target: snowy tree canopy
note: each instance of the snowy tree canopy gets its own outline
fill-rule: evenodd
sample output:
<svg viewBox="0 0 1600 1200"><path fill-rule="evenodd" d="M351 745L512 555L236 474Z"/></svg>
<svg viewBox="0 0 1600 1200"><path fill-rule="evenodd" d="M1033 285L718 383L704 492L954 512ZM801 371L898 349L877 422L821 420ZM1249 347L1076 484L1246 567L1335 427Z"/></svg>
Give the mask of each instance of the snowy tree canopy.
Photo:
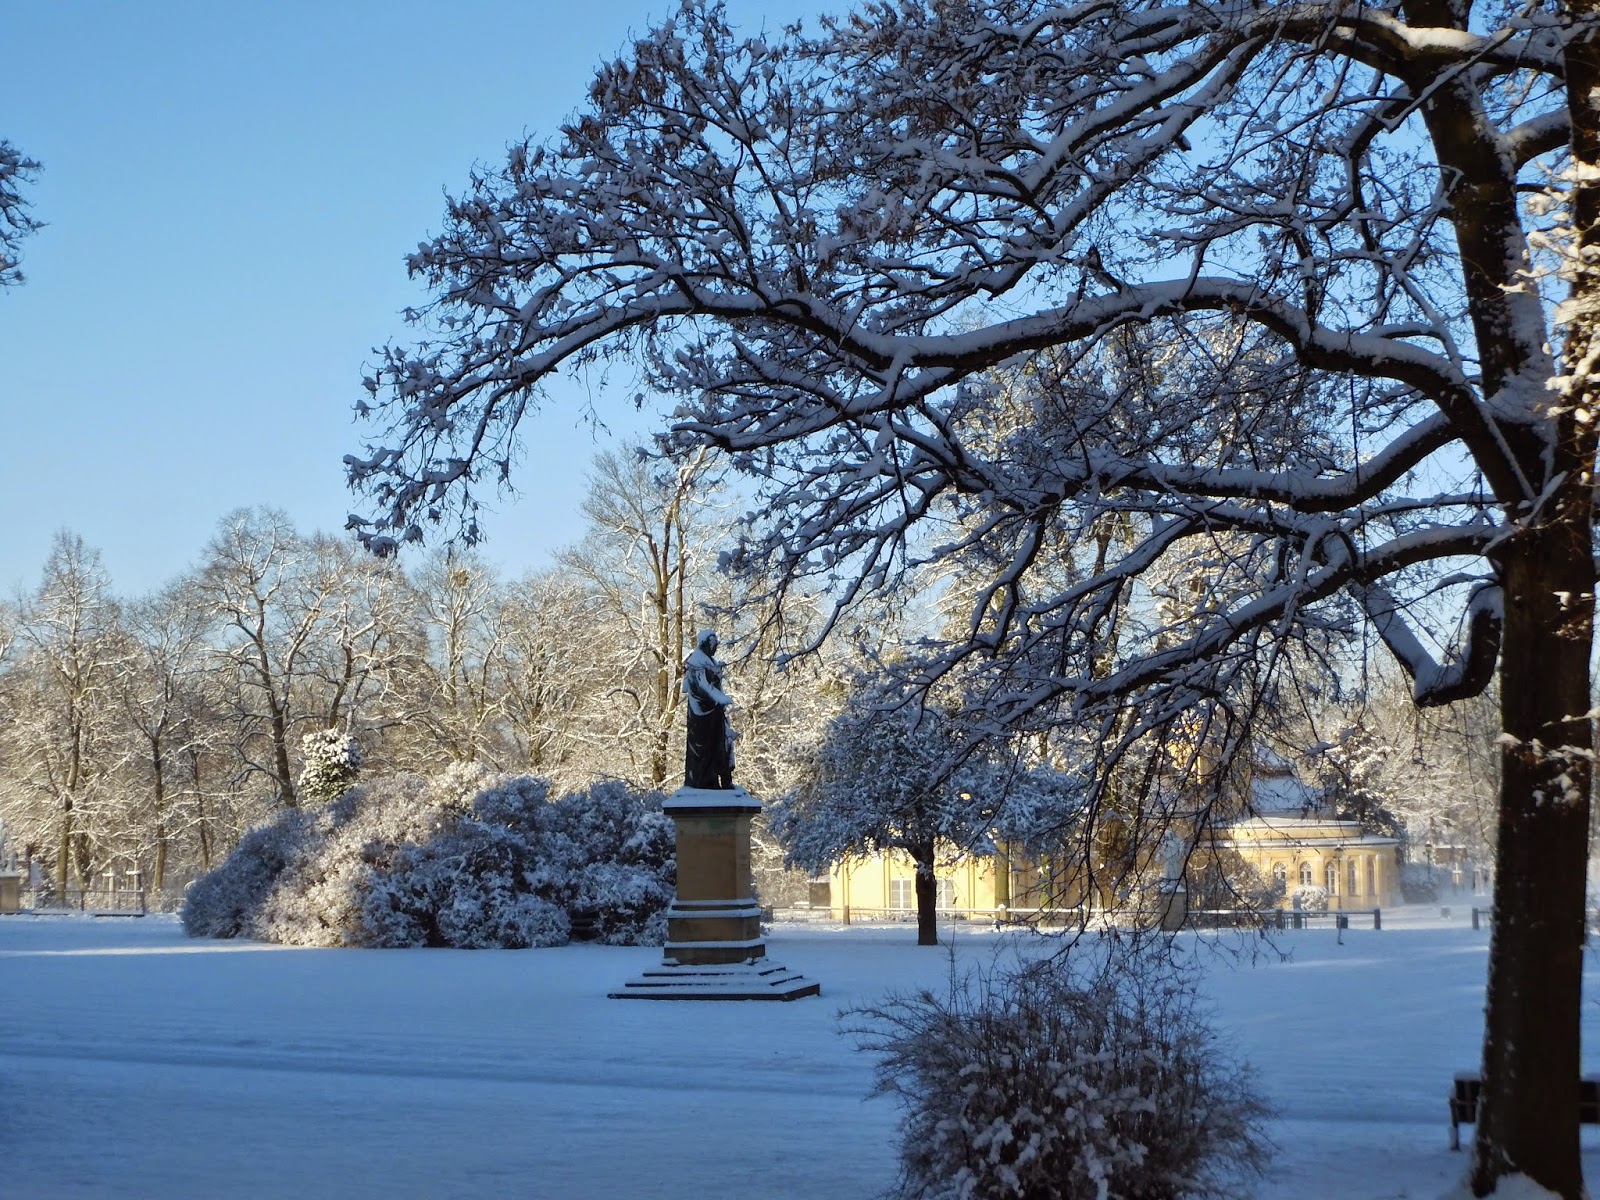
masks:
<svg viewBox="0 0 1600 1200"><path fill-rule="evenodd" d="M0 286L22 283L23 279L19 266L19 244L24 237L38 228L40 224L27 213L28 205L20 190L20 185L30 182L40 167L39 163L26 157L8 141L0 138Z"/></svg>
<svg viewBox="0 0 1600 1200"><path fill-rule="evenodd" d="M715 5L695 3L598 73L586 111L549 144L525 143L451 204L447 228L409 260L437 294L418 347L390 347L368 384L390 443L348 460L352 479L379 507L356 525L375 550L420 537L430 521L475 539L478 488L507 478L519 423L557 370L625 354L643 362L651 383L683 395L681 433L721 445L767 486L768 518L745 558L775 563L783 583L877 584L900 555L1004 544L1010 556L973 607L974 648L999 647L993 703L1011 723L1068 695L1082 702L1166 683L1173 712L1223 685L1216 663L1289 630L1365 614L1415 677L1418 698L1435 702L1482 689L1494 666L1501 596L1492 570L1461 578L1464 645L1444 661L1404 621L1405 584L1423 567L1480 558L1505 532L1503 509L1547 496L1556 430L1545 402L1557 338L1539 292L1571 189L1552 184L1550 216L1536 220L1516 195L1568 142L1562 51L1580 29L1548 7L1482 14L1483 33L1405 22L1397 9L1231 3L1056 6L1029 0L930 6L879 2L813 36L741 37ZM1028 648L1094 641L1132 580L1164 563L1172 573L1207 569L1215 581L1185 615L1126 648L1109 671L1090 663L1014 678ZM1062 537L1110 517L1131 521L1139 548L1042 595L1029 585ZM931 517L963 522L932 549L919 538ZM1022 380L1001 404L994 371Z"/></svg>
<svg viewBox="0 0 1600 1200"><path fill-rule="evenodd" d="M848 605L920 560L974 555L996 567L975 593L966 637L921 665L927 685L963 665L973 707L1005 732L1099 717L1105 736L1132 746L1141 730L1110 715L1126 704L1156 733L1209 708L1247 721L1261 678L1284 650L1370 626L1412 678L1417 702L1436 704L1482 691L1499 667L1504 734L1494 957L1474 1187L1523 1170L1563 1197L1582 1193L1575 1124L1531 1104L1575 1073L1590 762L1595 323L1600 310L1600 50L1595 2L1163 2L1057 4L1036 0L879 0L811 35L741 36L714 3L694 0L596 75L586 108L551 142L516 145L501 169L481 171L410 265L434 292L418 345L389 347L368 380L380 443L346 462L376 511L352 523L378 552L421 538L428 523L476 539L477 489L508 480L519 426L555 371L622 359L680 399L678 435L719 446L763 487L756 524L734 564L767 572L780 588L817 585Z"/></svg>

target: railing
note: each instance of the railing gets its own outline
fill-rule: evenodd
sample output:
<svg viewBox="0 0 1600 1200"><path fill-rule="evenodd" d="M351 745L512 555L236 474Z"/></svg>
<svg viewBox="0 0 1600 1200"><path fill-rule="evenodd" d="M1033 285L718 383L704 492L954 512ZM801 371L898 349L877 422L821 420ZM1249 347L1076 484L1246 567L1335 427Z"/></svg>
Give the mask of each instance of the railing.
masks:
<svg viewBox="0 0 1600 1200"><path fill-rule="evenodd" d="M62 892L47 888L31 889L23 893L23 911L41 915L79 913L97 916L145 916L148 910L146 893L143 888L81 888L69 887Z"/></svg>
<svg viewBox="0 0 1600 1200"><path fill-rule="evenodd" d="M1041 926L1102 925L1122 927L1152 927L1161 923L1161 910L1061 908L939 908L936 915L941 922L985 922L998 926ZM1336 928L1349 928L1349 917L1371 917L1373 929L1382 930L1382 909L1357 910L1285 910L1276 908L1263 910L1234 909L1212 910L1191 909L1186 913L1185 928L1217 929L1224 928L1257 929L1269 926L1279 929L1303 929L1322 924ZM916 909L846 906L836 911L829 907L794 906L777 911L784 920L851 923L913 923L917 918Z"/></svg>
<svg viewBox="0 0 1600 1200"><path fill-rule="evenodd" d="M1288 920L1288 928L1295 929L1309 928L1319 922L1327 922L1340 929L1349 928L1349 918L1359 916L1372 918L1372 929L1382 930L1382 909L1376 907L1369 910L1354 909L1336 910L1313 910L1305 909L1275 910L1280 918ZM1278 927L1283 927L1280 919Z"/></svg>
<svg viewBox="0 0 1600 1200"><path fill-rule="evenodd" d="M1086 910L1071 908L991 908L941 907L936 910L939 921L982 922L1008 924L1035 924L1064 925L1078 922L1087 917ZM796 905L776 910L775 914L785 920L835 922L846 925L854 923L911 923L917 920L917 910L913 908L868 907L845 905L837 911L828 906Z"/></svg>

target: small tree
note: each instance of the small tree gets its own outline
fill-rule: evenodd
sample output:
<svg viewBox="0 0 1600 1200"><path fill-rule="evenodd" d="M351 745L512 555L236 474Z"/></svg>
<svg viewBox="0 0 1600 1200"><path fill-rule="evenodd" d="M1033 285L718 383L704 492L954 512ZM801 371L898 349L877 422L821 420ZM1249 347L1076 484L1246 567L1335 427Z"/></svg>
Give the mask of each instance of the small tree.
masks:
<svg viewBox="0 0 1600 1200"><path fill-rule="evenodd" d="M903 852L914 862L918 945L938 945L936 870L939 853L987 844L990 814L969 772L952 769L954 742L959 736L956 722L936 708L905 705L894 709L859 686L844 710L830 724L819 743L806 756L802 784L770 807L771 830L785 848L788 865L818 872L851 855Z"/></svg>
<svg viewBox="0 0 1600 1200"><path fill-rule="evenodd" d="M334 729L326 729L307 734L302 740L305 763L299 779L300 796L306 801L325 802L335 799L357 781L363 757L359 744L352 736Z"/></svg>

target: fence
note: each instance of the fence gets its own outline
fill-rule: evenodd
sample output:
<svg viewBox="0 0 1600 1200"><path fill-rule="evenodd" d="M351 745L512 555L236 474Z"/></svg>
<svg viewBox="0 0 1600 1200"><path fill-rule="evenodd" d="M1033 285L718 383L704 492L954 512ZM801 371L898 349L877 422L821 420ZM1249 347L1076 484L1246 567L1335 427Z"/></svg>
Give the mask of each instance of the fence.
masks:
<svg viewBox="0 0 1600 1200"><path fill-rule="evenodd" d="M1157 910L1093 910L1080 908L939 908L936 915L941 922L980 922L998 926L1031 926L1054 927L1077 926L1148 928L1159 925L1162 914ZM1189 909L1184 927L1207 929L1311 928L1318 924L1347 929L1351 917L1371 918L1373 929L1382 930L1382 912L1379 907L1368 910L1209 910ZM846 905L836 915L831 908L798 906L779 910L784 920L851 923L914 923L918 917L915 908L866 908Z"/></svg>
<svg viewBox="0 0 1600 1200"><path fill-rule="evenodd" d="M81 888L69 887L61 892L46 888L23 891L23 911L41 915L80 913L96 916L144 916L148 912L146 891L142 888Z"/></svg>

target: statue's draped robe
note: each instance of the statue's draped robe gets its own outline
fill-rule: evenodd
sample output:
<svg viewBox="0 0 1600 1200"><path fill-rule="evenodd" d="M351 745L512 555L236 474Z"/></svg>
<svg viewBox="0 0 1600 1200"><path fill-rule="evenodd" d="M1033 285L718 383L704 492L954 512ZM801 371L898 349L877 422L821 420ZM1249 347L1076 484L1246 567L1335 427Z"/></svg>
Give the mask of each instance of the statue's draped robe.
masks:
<svg viewBox="0 0 1600 1200"><path fill-rule="evenodd" d="M702 649L697 649L686 661L685 682L688 704L686 735L685 785L693 788L728 789L733 787L731 738L726 712L730 699L721 689L722 680L721 665Z"/></svg>

